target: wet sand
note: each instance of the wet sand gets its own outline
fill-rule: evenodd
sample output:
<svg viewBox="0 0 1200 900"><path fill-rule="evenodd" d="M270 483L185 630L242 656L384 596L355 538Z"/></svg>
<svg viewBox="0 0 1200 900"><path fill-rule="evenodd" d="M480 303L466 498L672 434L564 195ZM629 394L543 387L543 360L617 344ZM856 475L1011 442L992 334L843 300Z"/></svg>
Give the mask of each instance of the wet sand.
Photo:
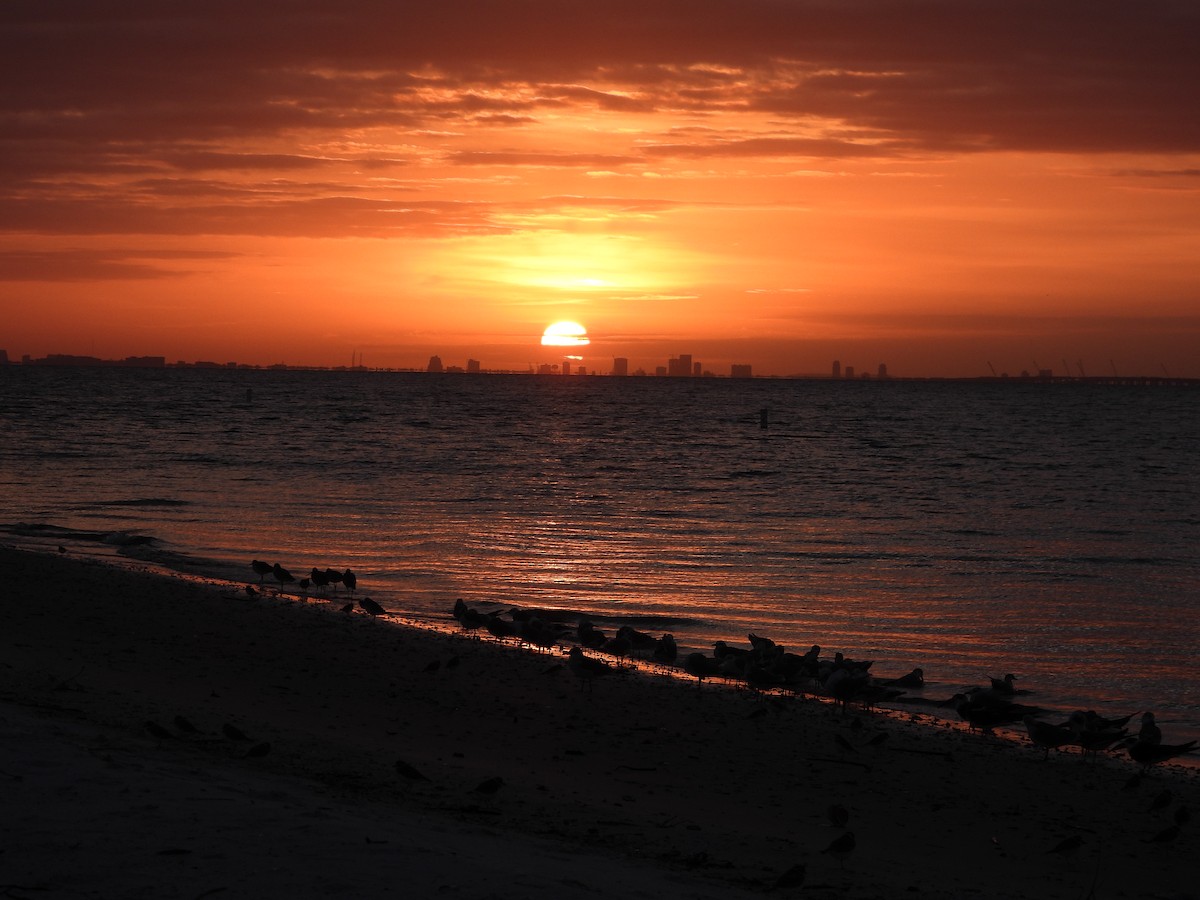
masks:
<svg viewBox="0 0 1200 900"><path fill-rule="evenodd" d="M0 777L5 803L0 883L10 897L222 897L304 896L513 898L806 896L831 898L1200 897L1193 858L1200 847L1200 817L1181 826L1173 840L1155 841L1183 806L1200 816L1198 771L1163 765L1129 788L1136 767L1123 757L1086 763L1075 753L1043 755L1042 750L905 715L839 711L824 701L761 697L747 691L635 672L611 673L584 691L559 654L535 653L456 633L438 633L339 610L340 602L247 596L238 586L203 583L61 557L0 548L5 583L0 641ZM856 847L842 858L822 851L849 830ZM805 865L803 886L774 886L781 873ZM836 803L849 813L845 828L831 824L826 810ZM1067 838L1080 838L1074 853L1051 852ZM504 782L491 794L476 789L497 776Z"/></svg>

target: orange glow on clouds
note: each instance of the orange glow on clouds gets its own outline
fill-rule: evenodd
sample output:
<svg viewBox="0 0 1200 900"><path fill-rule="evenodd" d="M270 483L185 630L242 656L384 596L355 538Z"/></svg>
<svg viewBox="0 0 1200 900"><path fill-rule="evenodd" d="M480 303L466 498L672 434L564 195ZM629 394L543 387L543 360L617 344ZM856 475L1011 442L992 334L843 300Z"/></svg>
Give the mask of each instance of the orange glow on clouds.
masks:
<svg viewBox="0 0 1200 900"><path fill-rule="evenodd" d="M481 359L485 367L525 369L539 359L539 333L556 316L587 321L595 331L583 365L604 372L615 355L648 369L688 352L720 374L732 362L752 362L757 373L827 372L830 360L906 375L976 375L1032 368L1033 360L1082 359L1092 368L1199 376L1200 131L1194 111L1200 7L1160 0L1134 5L995 3L769 0L560 3L484 4L450 0L425 9L416 28L407 12L357 0L318 0L284 16L271 3L212 15L201 28L185 11L123 0L101 17L12 0L0 25L5 140L0 148L0 297L8 355L60 353L338 365L360 352L369 366L422 367L430 355Z"/></svg>

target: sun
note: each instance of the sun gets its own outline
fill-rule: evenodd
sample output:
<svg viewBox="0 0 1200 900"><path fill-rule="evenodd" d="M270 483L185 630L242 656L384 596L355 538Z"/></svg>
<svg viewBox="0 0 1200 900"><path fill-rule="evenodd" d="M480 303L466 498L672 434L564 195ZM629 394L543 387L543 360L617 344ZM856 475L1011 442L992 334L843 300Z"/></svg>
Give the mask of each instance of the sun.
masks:
<svg viewBox="0 0 1200 900"><path fill-rule="evenodd" d="M541 339L541 345L546 346L583 346L590 343L586 330L583 325L573 321L564 320L556 322L546 327Z"/></svg>

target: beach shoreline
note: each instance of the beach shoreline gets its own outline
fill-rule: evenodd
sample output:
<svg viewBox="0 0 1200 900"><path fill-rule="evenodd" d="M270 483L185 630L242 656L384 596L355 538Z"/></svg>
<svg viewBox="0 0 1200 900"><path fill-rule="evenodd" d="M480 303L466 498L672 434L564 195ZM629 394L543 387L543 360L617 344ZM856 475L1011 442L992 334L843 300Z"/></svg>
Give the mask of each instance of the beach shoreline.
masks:
<svg viewBox="0 0 1200 900"><path fill-rule="evenodd" d="M577 682L561 653L534 653L459 634L405 626L327 603L248 594L239 587L5 547L0 549L6 580L0 719L9 738L1 770L12 800L0 881L48 896L261 896L388 895L476 897L594 896L723 897L760 895L798 863L807 868L803 886L777 889L817 897L1084 897L1200 897L1190 862L1200 842L1200 824L1186 821L1172 840L1155 841L1181 809L1200 810L1200 786L1195 769L1161 765L1129 789L1136 767L1125 758L1086 763L1076 754L1052 754L903 714L841 713L833 704L703 686L646 673L615 672L586 687ZM822 852L847 829L857 844L845 858ZM831 825L827 810L836 804L849 813L845 829ZM1080 838L1074 854L1051 852L1062 840ZM226 724L246 734L244 742L225 735ZM491 793L476 790L497 777L503 783Z"/></svg>

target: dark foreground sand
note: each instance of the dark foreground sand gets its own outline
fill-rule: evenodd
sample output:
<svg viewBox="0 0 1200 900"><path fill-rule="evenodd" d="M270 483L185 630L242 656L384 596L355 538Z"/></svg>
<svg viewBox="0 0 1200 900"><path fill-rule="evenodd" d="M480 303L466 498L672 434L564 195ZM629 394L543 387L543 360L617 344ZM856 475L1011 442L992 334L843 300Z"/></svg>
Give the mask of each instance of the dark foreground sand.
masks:
<svg viewBox="0 0 1200 900"><path fill-rule="evenodd" d="M3 800L0 897L202 897L729 898L767 895L836 898L1199 898L1200 788L1195 771L1162 766L1131 789L1125 784L1136 768L1124 758L1086 765L1076 753L1043 758L1040 750L901 716L859 713L846 717L818 700L765 700L745 692L631 672L604 678L583 692L559 655L535 654L464 636L417 630L320 603L248 598L233 588L116 569L101 564L0 549L4 588L0 622L0 778ZM1182 806L1196 815L1171 841L1154 841ZM777 877L798 863L806 866L804 885L771 889ZM845 859L821 852L848 829L857 843ZM835 803L849 811L846 829L830 825L826 810ZM1082 839L1074 854L1048 852L1072 836ZM504 784L491 795L474 789L497 775ZM428 780L409 779L396 770L401 759ZM250 740L232 740L222 731L236 725ZM200 733L182 731L174 717L184 716ZM147 721L172 733L155 738Z"/></svg>

